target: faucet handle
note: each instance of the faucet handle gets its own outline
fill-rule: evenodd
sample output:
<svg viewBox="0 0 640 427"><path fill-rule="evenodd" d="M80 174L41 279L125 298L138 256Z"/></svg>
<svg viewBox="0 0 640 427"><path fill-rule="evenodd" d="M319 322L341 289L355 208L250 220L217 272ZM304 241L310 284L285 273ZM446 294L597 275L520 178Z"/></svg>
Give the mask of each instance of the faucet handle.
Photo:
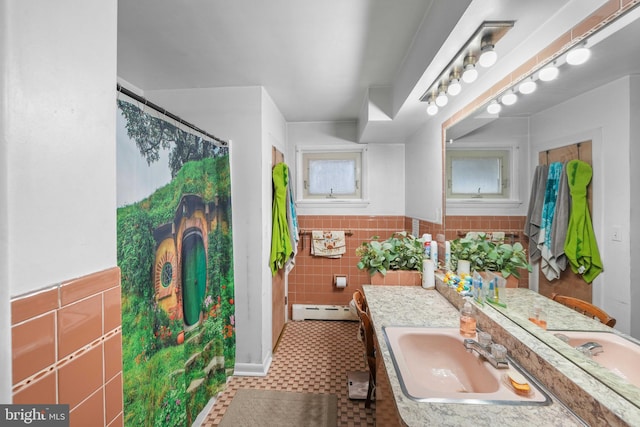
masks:
<svg viewBox="0 0 640 427"><path fill-rule="evenodd" d="M492 335L487 332L482 331L478 332L478 341L480 345L488 349L492 343Z"/></svg>
<svg viewBox="0 0 640 427"><path fill-rule="evenodd" d="M497 360L506 360L507 350L503 345L495 343L494 343L492 344L491 345L491 353L493 357Z"/></svg>

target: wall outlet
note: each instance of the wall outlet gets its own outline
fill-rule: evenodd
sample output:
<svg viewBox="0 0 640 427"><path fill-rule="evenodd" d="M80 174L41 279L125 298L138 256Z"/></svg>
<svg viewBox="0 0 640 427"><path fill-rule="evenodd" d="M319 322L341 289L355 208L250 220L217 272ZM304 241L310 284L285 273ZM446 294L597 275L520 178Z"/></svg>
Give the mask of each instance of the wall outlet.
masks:
<svg viewBox="0 0 640 427"><path fill-rule="evenodd" d="M622 236L620 226L613 226L612 229L612 241L616 241L621 242L622 240Z"/></svg>

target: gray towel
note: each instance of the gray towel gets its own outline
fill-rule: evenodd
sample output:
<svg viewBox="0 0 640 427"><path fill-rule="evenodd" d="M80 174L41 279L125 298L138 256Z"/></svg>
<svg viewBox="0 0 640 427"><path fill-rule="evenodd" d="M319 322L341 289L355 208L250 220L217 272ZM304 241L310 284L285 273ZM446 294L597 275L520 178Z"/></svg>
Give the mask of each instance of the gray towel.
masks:
<svg viewBox="0 0 640 427"><path fill-rule="evenodd" d="M553 261L551 234L555 216L558 191L560 185L563 166L562 162L553 162L549 167L549 173L547 179L544 203L542 211L542 219L538 247L541 252L541 270L549 280L555 279L555 273L553 269L550 265Z"/></svg>
<svg viewBox="0 0 640 427"><path fill-rule="evenodd" d="M571 197L567 177L566 164L563 164L558 186L558 190L551 232L550 252L546 258L544 256L541 265L541 269L548 281L560 278L561 272L565 270L567 265L567 258L564 252L564 245L566 238L570 213L570 209Z"/></svg>
<svg viewBox="0 0 640 427"><path fill-rule="evenodd" d="M527 218L525 224L524 233L529 239L529 256L530 262L534 262L540 258L541 254L537 245L539 237L544 200L548 170L548 165L538 165L535 170L533 179Z"/></svg>

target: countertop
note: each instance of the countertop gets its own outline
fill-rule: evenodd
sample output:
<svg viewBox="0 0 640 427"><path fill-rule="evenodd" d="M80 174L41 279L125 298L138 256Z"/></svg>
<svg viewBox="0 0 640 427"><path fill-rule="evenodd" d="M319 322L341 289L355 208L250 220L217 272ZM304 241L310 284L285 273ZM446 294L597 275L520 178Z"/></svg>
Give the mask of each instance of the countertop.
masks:
<svg viewBox="0 0 640 427"><path fill-rule="evenodd" d="M426 290L418 286L378 286L364 285L363 288L370 310L375 332L379 346L377 356L382 358L400 416L406 425L411 426L435 425L440 426L462 426L466 425L487 426L521 426L525 425L546 426L584 426L583 422L551 395L552 403L547 406L525 406L418 402L404 396L383 333L383 326L459 327L459 315L457 309L436 290Z"/></svg>
<svg viewBox="0 0 640 427"><path fill-rule="evenodd" d="M598 364L596 360L591 360L569 347L554 336L554 331L586 331L607 332L615 334L640 346L640 341L617 330L585 316L576 315L576 312L529 289L516 288L503 290L505 296L508 303L506 308L495 307L495 309L517 324L540 341L562 353L564 357L585 370L618 393L624 395L626 399L640 406L640 388L633 385L624 380L614 373ZM541 329L528 320L528 313L534 305L541 307L544 311L547 322L547 330ZM640 409L629 421L633 424L640 425ZM609 406L617 404L615 394L612 401L608 403ZM601 400L612 400L612 396L601 396ZM615 412L621 412L620 408Z"/></svg>

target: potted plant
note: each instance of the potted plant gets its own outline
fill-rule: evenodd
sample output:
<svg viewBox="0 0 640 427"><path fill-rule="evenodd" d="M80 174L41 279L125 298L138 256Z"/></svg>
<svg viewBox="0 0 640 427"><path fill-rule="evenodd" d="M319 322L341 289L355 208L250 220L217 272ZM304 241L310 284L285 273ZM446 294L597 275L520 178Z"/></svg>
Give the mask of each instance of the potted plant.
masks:
<svg viewBox="0 0 640 427"><path fill-rule="evenodd" d="M522 244L518 242L511 244L500 242L492 242L484 233L480 233L476 236L472 237L466 237L453 240L450 245L451 251L451 269L456 268L460 260L469 260L471 271L485 271L500 272L505 279L512 275L519 280L520 274L519 269L526 269L530 272L532 268L528 262L526 252Z"/></svg>
<svg viewBox="0 0 640 427"><path fill-rule="evenodd" d="M519 269L527 269L530 273L533 267L528 263L525 249L521 243L515 242L514 244L502 243L492 243L491 248L484 261L484 266L486 271L500 272L505 279L512 275L518 279L520 278L520 274Z"/></svg>
<svg viewBox="0 0 640 427"><path fill-rule="evenodd" d="M468 274L471 271L481 271L486 255L490 248L487 240L483 238L473 237L466 237L457 239L450 242L450 267L453 271L458 270L458 273L464 272ZM467 267L461 267L462 261L469 264Z"/></svg>
<svg viewBox="0 0 640 427"><path fill-rule="evenodd" d="M380 241L378 236L374 236L368 241L362 243L356 250L356 255L360 257L357 267L362 270L367 270L371 277L371 284L405 284L395 282L410 280L410 284L415 285L421 284L421 277L424 255L424 246L423 241L408 233L404 231L395 233L384 241Z"/></svg>

